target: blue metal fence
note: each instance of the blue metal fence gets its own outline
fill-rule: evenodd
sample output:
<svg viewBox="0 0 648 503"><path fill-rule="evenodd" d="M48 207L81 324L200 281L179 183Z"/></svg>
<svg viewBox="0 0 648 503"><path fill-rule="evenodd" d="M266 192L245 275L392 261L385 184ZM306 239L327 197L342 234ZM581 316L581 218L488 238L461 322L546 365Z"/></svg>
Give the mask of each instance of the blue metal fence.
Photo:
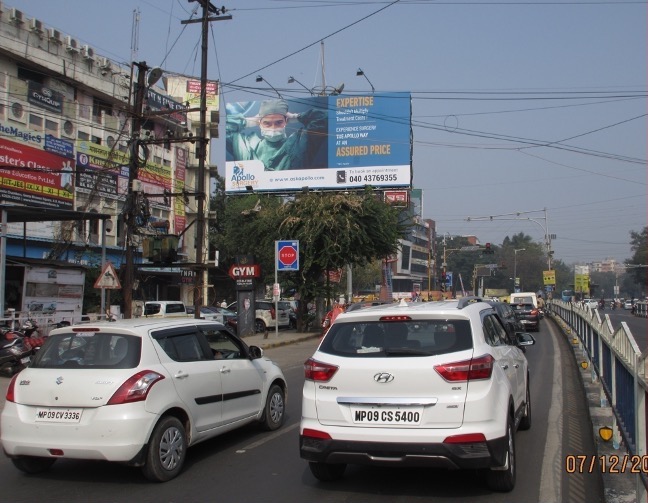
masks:
<svg viewBox="0 0 648 503"><path fill-rule="evenodd" d="M614 428L616 434L620 435L631 454L647 460L648 444L646 426L648 413L647 406L646 361L647 355L641 352L627 324L623 321L619 328L614 329L608 315L603 315L596 309L591 309L580 304L558 300L551 300L548 305L549 314L562 328L567 333L573 336L575 341L582 345L602 387L602 391L613 410L615 421ZM647 317L647 302L641 302L636 305L635 316ZM647 473L641 473L642 490L648 487Z"/></svg>

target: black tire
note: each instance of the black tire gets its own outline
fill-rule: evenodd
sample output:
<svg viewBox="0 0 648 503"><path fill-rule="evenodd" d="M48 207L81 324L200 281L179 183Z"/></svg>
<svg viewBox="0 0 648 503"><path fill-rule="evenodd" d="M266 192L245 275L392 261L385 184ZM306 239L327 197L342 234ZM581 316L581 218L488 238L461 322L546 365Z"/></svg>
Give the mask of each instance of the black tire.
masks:
<svg viewBox="0 0 648 503"><path fill-rule="evenodd" d="M507 449L506 468L498 470L489 469L487 473L487 485L491 490L499 492L511 492L515 486L516 478L516 466L515 437L513 427L513 421L509 414L506 431L507 441Z"/></svg>
<svg viewBox="0 0 648 503"><path fill-rule="evenodd" d="M142 468L143 473L146 478L152 481L159 482L165 482L172 479L178 475L181 470L185 460L187 447L186 434L183 424L176 418L172 416L162 417L156 426L150 438L146 460L145 464Z"/></svg>
<svg viewBox="0 0 648 503"><path fill-rule="evenodd" d="M264 321L260 319L255 319L254 327L255 333L262 333L267 331L267 329L266 325Z"/></svg>
<svg viewBox="0 0 648 503"><path fill-rule="evenodd" d="M267 396L261 422L262 429L268 431L273 431L279 429L283 424L285 416L285 395L284 390L277 384L271 386Z"/></svg>
<svg viewBox="0 0 648 503"><path fill-rule="evenodd" d="M35 474L43 472L47 470L56 462L56 458L51 458L28 456L19 456L21 457L11 458L13 463L16 468L28 474Z"/></svg>
<svg viewBox="0 0 648 503"><path fill-rule="evenodd" d="M521 419L519 426L519 430L529 430L532 424L531 409L530 384L527 378L526 388L525 407L524 413Z"/></svg>
<svg viewBox="0 0 648 503"><path fill-rule="evenodd" d="M346 464L329 464L321 462L309 462L309 467L313 475L319 480L323 482L331 482L342 478L346 469Z"/></svg>

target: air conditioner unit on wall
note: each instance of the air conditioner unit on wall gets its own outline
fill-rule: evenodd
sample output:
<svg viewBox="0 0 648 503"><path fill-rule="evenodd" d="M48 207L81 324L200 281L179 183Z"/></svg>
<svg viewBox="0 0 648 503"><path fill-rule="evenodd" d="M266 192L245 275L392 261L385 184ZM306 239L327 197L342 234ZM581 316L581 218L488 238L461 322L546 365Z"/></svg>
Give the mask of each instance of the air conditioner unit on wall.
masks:
<svg viewBox="0 0 648 503"><path fill-rule="evenodd" d="M87 45L83 45L82 49L81 50L82 55L85 59L92 60L94 59L94 49L91 47Z"/></svg>
<svg viewBox="0 0 648 503"><path fill-rule="evenodd" d="M99 65L101 69L106 70L110 70L112 66L111 63L111 61L107 58L103 57L99 59Z"/></svg>
<svg viewBox="0 0 648 503"><path fill-rule="evenodd" d="M61 45L62 42L62 36L61 32L55 29L49 27L48 32L48 36L51 41Z"/></svg>
<svg viewBox="0 0 648 503"><path fill-rule="evenodd" d="M78 53L79 51L79 44L77 40L68 35L65 39L66 45L66 50L69 52L74 53Z"/></svg>
<svg viewBox="0 0 648 503"><path fill-rule="evenodd" d="M23 13L19 10L15 8L12 8L10 12L10 18L11 22L18 24L24 23L23 22Z"/></svg>
<svg viewBox="0 0 648 503"><path fill-rule="evenodd" d="M41 21L35 18L33 18L29 20L29 26L30 30L39 34L43 32L43 25Z"/></svg>

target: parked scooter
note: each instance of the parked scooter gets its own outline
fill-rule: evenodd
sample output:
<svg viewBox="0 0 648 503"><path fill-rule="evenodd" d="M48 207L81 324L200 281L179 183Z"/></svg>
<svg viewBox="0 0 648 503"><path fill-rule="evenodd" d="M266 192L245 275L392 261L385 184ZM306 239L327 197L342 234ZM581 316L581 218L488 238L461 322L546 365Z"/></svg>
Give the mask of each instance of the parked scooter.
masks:
<svg viewBox="0 0 648 503"><path fill-rule="evenodd" d="M33 352L32 347L25 342L26 339L23 333L10 327L2 327L0 330L0 372L6 374L13 375L23 369L30 362Z"/></svg>

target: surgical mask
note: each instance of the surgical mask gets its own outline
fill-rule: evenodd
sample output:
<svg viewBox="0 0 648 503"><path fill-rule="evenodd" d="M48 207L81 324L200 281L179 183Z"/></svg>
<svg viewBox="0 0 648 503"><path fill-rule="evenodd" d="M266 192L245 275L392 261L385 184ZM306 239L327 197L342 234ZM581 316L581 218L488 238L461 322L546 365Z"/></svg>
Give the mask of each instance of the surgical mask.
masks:
<svg viewBox="0 0 648 503"><path fill-rule="evenodd" d="M272 143L273 143L285 140L287 138L286 134L285 129L267 129L261 128L261 134L263 138Z"/></svg>

